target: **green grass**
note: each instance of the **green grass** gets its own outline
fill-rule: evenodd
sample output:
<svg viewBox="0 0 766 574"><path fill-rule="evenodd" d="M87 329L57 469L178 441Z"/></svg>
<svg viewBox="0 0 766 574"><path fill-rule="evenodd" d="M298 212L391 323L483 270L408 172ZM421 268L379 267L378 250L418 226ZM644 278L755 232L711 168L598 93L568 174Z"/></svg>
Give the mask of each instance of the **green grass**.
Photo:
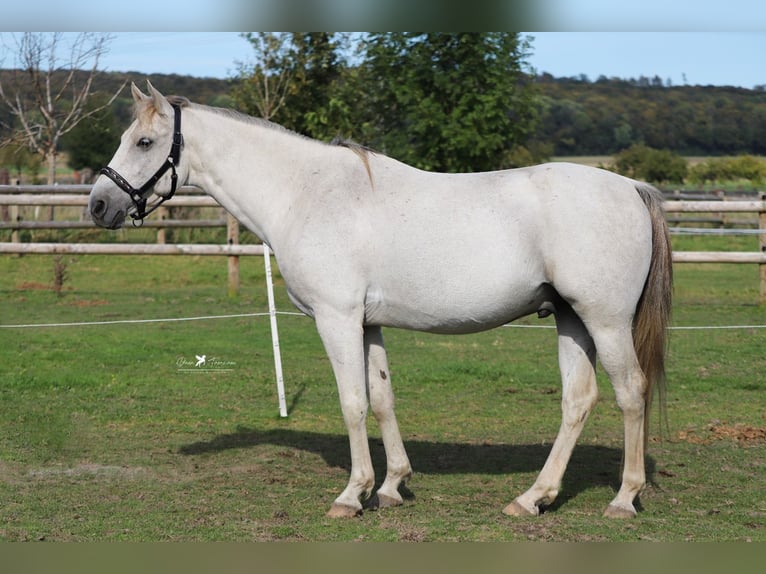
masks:
<svg viewBox="0 0 766 574"><path fill-rule="evenodd" d="M331 371L311 320L281 315L279 325L290 417L279 418L267 317L157 323L0 330L0 540L332 540L481 541L526 540L766 540L763 479L766 462L764 391L766 330L672 331L669 361L668 429L663 439L652 441L647 464L651 481L640 500L642 510L634 521L616 522L600 516L618 486L621 455L621 417L608 382L599 374L601 396L573 455L559 500L537 519L514 520L499 513L502 507L531 484L543 463L559 425L560 403L555 330L505 328L470 336L448 337L393 330L385 331L401 429L415 471L403 507L366 513L356 520L329 520L323 514L348 481L348 446ZM253 313L267 310L261 258L242 258L242 292L236 300L227 296L225 258L81 256L67 260L69 276L61 298L51 291L53 260L48 256L0 257L0 322L5 325ZM757 265L677 265L675 325L766 325L766 307L759 306ZM232 363L231 372L179 373L177 360L202 354ZM370 421L371 448L379 480L383 477L384 457L377 427ZM675 249L700 249L698 238L678 238ZM292 310L278 276L277 308ZM726 248L752 250L730 239L702 238L702 245L724 240ZM529 318L521 323L551 325L553 321Z"/></svg>

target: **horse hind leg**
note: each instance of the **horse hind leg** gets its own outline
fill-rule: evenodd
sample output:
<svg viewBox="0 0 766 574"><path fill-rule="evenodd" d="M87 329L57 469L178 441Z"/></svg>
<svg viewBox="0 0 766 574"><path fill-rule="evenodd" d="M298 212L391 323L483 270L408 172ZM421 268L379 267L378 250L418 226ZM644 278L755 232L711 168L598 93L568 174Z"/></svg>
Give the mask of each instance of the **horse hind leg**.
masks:
<svg viewBox="0 0 766 574"><path fill-rule="evenodd" d="M538 515L540 506L551 504L558 494L564 473L574 447L589 414L597 399L597 391L595 367L596 363L596 353L594 343L583 323L571 307L565 301L561 300L556 303L556 321L558 332L558 356L562 382L562 419L560 428L545 464L532 487L513 501L502 511L506 514L516 516Z"/></svg>
<svg viewBox="0 0 766 574"><path fill-rule="evenodd" d="M394 397L389 368L380 327L366 327L364 337L368 390L371 408L381 431L387 462L387 473L384 481L371 501L370 506L377 507L399 506L404 502L398 490L399 486L411 477L412 471L401 437L394 411Z"/></svg>
<svg viewBox="0 0 766 574"><path fill-rule="evenodd" d="M624 326L617 328L592 328L600 360L612 383L618 405L622 412L624 423L624 460L621 486L616 496L611 502L603 514L608 517L628 518L637 516L633 501L645 485L644 434L644 421L646 404L647 382L639 364L634 347L630 323L626 322Z"/></svg>

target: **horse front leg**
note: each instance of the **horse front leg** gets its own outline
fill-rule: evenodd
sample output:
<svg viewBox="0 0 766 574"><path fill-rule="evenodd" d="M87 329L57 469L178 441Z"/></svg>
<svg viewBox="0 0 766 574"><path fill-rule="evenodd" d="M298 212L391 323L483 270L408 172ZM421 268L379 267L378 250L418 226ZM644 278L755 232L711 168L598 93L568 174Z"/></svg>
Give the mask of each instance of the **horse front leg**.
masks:
<svg viewBox="0 0 766 574"><path fill-rule="evenodd" d="M387 471L385 479L374 498L373 506L386 507L402 505L403 499L397 487L412 476L412 470L401 437L394 411L394 397L382 333L380 327L366 327L364 333L364 342L367 371L367 381L371 408L380 428L387 459Z"/></svg>
<svg viewBox="0 0 766 574"><path fill-rule="evenodd" d="M336 380L342 412L349 436L351 459L351 472L348 484L327 513L331 517L352 517L362 513L361 501L370 497L374 484L374 472L371 459L366 428L366 418L368 407L368 396L365 381L365 363L363 345L363 334L361 317L330 312L316 315L317 328L332 366Z"/></svg>

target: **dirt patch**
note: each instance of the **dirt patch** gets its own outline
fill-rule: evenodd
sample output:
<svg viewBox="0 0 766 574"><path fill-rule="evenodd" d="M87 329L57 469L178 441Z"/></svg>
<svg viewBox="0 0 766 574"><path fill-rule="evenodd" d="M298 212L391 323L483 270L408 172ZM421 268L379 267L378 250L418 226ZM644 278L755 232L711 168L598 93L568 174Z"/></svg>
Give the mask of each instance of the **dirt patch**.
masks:
<svg viewBox="0 0 766 574"><path fill-rule="evenodd" d="M747 446L753 444L766 442L766 427L756 427L748 425L737 424L733 426L729 426L724 424L712 424L701 432L693 430L680 431L677 436L678 440L695 444L708 444L714 441L727 440L734 440L742 446Z"/></svg>
<svg viewBox="0 0 766 574"><path fill-rule="evenodd" d="M755 427L743 425L735 425L734 427L718 426L712 428L713 435L717 439L722 439L729 438L734 439L741 443L749 443L766 441L766 427Z"/></svg>
<svg viewBox="0 0 766 574"><path fill-rule="evenodd" d="M423 542L427 540L427 533L426 529L422 528L406 528L399 531L399 541L404 542Z"/></svg>
<svg viewBox="0 0 766 574"><path fill-rule="evenodd" d="M529 541L550 541L555 540L555 535L549 525L538 517L534 518L515 520L510 522L510 527L516 535Z"/></svg>

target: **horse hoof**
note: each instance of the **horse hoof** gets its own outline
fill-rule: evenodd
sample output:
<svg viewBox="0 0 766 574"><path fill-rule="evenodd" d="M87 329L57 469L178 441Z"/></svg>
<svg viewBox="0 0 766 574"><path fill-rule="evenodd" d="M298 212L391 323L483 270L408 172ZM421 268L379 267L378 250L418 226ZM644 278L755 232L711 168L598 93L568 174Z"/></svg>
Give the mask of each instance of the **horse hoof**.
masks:
<svg viewBox="0 0 766 574"><path fill-rule="evenodd" d="M376 510L383 508L399 506L403 504L403 499L392 497L381 493L377 493L371 497L363 507L369 510Z"/></svg>
<svg viewBox="0 0 766 574"><path fill-rule="evenodd" d="M353 518L359 516L363 514L362 508L358 508L347 505L334 503L330 509L325 515L331 518Z"/></svg>
<svg viewBox="0 0 766 574"><path fill-rule="evenodd" d="M520 517L537 516L539 512L534 512L521 505L517 500L514 500L504 508L502 512L507 515L512 516ZM534 510L537 510L536 506Z"/></svg>
<svg viewBox="0 0 766 574"><path fill-rule="evenodd" d="M382 508L399 506L403 504L403 499L390 496L385 494L377 493L375 496L376 508Z"/></svg>
<svg viewBox="0 0 766 574"><path fill-rule="evenodd" d="M606 509L603 514L604 517L612 518L627 519L635 518L637 514L634 508L631 507L629 508L612 504L610 504Z"/></svg>

